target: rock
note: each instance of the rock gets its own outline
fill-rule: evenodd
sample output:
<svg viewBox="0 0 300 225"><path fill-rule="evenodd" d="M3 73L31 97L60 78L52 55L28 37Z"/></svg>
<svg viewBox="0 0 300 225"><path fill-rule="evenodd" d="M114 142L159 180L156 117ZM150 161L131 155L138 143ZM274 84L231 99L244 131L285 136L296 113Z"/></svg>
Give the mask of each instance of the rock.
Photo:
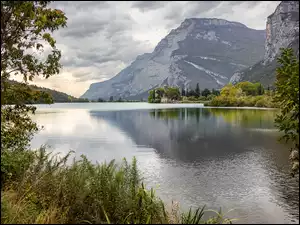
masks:
<svg viewBox="0 0 300 225"><path fill-rule="evenodd" d="M260 82L266 86L272 86L275 80L275 72L277 65L276 59L280 53L280 48L286 48L290 47L294 49L296 54L299 58L299 1L282 1L277 7L274 13L270 15L267 19L266 28L266 33L265 50L264 59L252 66L233 75L230 80L234 83L242 81Z"/></svg>

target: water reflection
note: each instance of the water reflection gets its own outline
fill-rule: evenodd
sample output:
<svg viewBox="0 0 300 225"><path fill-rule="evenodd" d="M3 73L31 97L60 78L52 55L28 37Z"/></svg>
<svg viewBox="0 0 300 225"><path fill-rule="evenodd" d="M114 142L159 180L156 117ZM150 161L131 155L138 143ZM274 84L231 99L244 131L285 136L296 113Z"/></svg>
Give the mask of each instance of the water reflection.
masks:
<svg viewBox="0 0 300 225"><path fill-rule="evenodd" d="M253 132L250 128L254 127L259 129L272 128L271 124L273 112L264 111L259 114L247 111L239 112L233 110L231 115L223 109L224 114L214 109L203 109L170 109L143 111L121 111L109 112L91 111L90 113L92 118L105 120L118 127L125 133L129 135L138 146L145 146L154 148L161 157L166 157L174 159L178 161L193 162L207 158L211 158L228 157L232 154L239 153L243 153L247 151L251 151L262 146L271 148L276 147L278 149L279 145L274 140L274 135L261 135L261 132ZM227 120L235 118L237 119L231 122ZM257 121L264 120L264 122L257 123ZM257 117L249 119L253 115Z"/></svg>
<svg viewBox="0 0 300 225"><path fill-rule="evenodd" d="M45 143L52 145L54 150L61 151L75 150L77 155L86 154L90 159L100 161L113 159L130 158L135 155L147 181L151 186L160 185L158 192L162 198L170 202L172 198L179 201L183 207L196 206L206 204L211 208L222 206L224 210L233 208L237 209L232 215L241 219L245 223L287 223L299 221L299 185L296 180L289 177L288 148L277 142L278 134L274 128L273 121L276 112L272 111L201 108L181 108L179 109L153 109L118 111L102 111L90 109L73 109L50 114L38 114L35 118L39 124L44 125L45 129L34 138L33 145L38 146Z"/></svg>

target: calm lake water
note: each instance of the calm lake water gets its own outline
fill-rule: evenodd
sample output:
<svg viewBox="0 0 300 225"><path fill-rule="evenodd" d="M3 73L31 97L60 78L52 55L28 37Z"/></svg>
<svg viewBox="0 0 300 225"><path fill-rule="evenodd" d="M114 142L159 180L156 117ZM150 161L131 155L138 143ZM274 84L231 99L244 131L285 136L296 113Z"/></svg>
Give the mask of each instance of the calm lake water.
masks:
<svg viewBox="0 0 300 225"><path fill-rule="evenodd" d="M51 146L51 151L66 153L70 150L74 150L77 158L82 154L87 155L90 160L99 162L108 161L113 159L120 160L124 157L130 159L135 155L148 188L155 187L160 197L168 203L174 200L179 202L182 209L206 205L209 209L217 209L221 207L224 212L233 209L227 216L239 218L238 223L299 223L299 178L291 178L289 174L289 147L277 142L279 134L274 127L273 122L276 110L250 109L233 109L207 108L200 104L159 104L137 103L72 103L68 104L37 105L38 110L33 119L45 127L32 139L32 147L37 148L44 144Z"/></svg>

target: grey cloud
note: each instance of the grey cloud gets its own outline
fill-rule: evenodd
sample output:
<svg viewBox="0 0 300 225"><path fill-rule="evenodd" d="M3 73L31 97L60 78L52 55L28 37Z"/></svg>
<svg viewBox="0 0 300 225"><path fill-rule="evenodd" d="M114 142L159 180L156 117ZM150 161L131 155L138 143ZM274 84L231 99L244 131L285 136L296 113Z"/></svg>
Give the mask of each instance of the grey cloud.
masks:
<svg viewBox="0 0 300 225"><path fill-rule="evenodd" d="M89 76L87 75L91 74L91 72L85 71L75 71L77 72L72 72L72 76L76 78L81 78L83 76Z"/></svg>
<svg viewBox="0 0 300 225"><path fill-rule="evenodd" d="M60 35L63 37L76 37L80 38L92 35L98 32L105 27L107 23L103 21L92 21L87 24L83 23L79 24L81 25L76 26L75 27L73 22L68 28L61 31Z"/></svg>
<svg viewBox="0 0 300 225"><path fill-rule="evenodd" d="M184 19L194 17L204 17L207 12L214 9L215 8L222 2L218 1L196 1L194 2L190 2L183 7L181 4L174 2L168 9L164 17L167 21L167 28L172 29L170 28L175 28L173 24L178 24L182 22Z"/></svg>
<svg viewBox="0 0 300 225"><path fill-rule="evenodd" d="M68 18L68 27L55 32L55 37L59 45L64 47L61 63L66 68L80 68L88 68L83 72L72 72L74 78L79 82L106 78L110 78L118 73L124 64L129 65L139 55L152 51L149 46L150 41L135 39L134 34L142 34L149 29L155 30L156 26L161 30L176 29L185 18L213 16L218 13L218 16L227 15L231 12L233 7L240 7L241 11L245 11L249 8L257 6L260 2L246 2L239 1L225 2L213 1L183 2L169 1L165 2L161 1L112 2L86 1L74 2L76 1L64 2L56 1L50 4L56 8L63 10ZM149 24L139 23L144 18L153 18ZM130 10L134 8L144 13L143 17L134 10ZM162 33L162 38L167 34ZM151 46L152 50L156 46ZM262 21L263 25L266 22Z"/></svg>
<svg viewBox="0 0 300 225"><path fill-rule="evenodd" d="M196 2L192 2L189 6L188 9L185 14L187 15L191 15L191 17L200 16L201 18L201 14L209 12L211 10L212 10L220 5L222 3L219 1L194 1Z"/></svg>
<svg viewBox="0 0 300 225"><path fill-rule="evenodd" d="M93 8L98 7L104 8L108 8L109 7L109 3L106 1L53 1L51 4L52 7L63 9L65 11L72 8L76 8L77 10Z"/></svg>
<svg viewBox="0 0 300 225"><path fill-rule="evenodd" d="M78 82L83 82L91 80L93 80L106 79L110 77L112 75L104 75L94 74L86 75L82 74L84 75L78 77L76 80Z"/></svg>
<svg viewBox="0 0 300 225"><path fill-rule="evenodd" d="M162 7L169 3L170 2L164 1L136 1L134 2L133 2L132 6L133 8L137 8L141 11L143 12L147 10L154 10Z"/></svg>

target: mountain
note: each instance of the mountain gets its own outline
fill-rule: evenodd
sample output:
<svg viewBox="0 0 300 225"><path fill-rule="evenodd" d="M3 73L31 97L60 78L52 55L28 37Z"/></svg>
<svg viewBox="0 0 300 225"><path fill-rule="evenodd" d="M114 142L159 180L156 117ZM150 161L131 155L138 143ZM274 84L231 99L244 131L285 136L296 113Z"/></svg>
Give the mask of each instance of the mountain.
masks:
<svg viewBox="0 0 300 225"><path fill-rule="evenodd" d="M33 90L37 90L45 92L49 94L52 98L54 103L74 102L90 102L86 99L80 98L77 98L75 97L62 92L57 91L52 89L41 87L39 87L35 85L30 85L30 86ZM40 103L44 103L42 102L37 102Z"/></svg>
<svg viewBox="0 0 300 225"><path fill-rule="evenodd" d="M250 67L246 69L236 73L231 77L230 82L235 83L241 81L245 81L260 82L266 86L273 86L275 79L275 72L277 65L276 59L280 53L280 48L285 48L290 47L294 49L295 53L299 56L299 1L282 1L277 7L274 13L270 15L267 19L266 27L266 31L265 50L264 59Z"/></svg>
<svg viewBox="0 0 300 225"><path fill-rule="evenodd" d="M240 23L215 18L209 19L190 18L184 20L178 28L174 29L164 38L159 42L152 53L146 53L137 57L130 65L115 76L109 80L103 82L91 84L89 88L82 96L83 98L96 99L100 98L108 99L111 95L115 98L139 99L148 96L148 91L156 87L164 85L186 87L186 88L195 87L198 82L201 88L219 88L228 82L233 73L242 69L250 66L259 61L263 58L264 50L265 30L257 30L251 29Z"/></svg>

